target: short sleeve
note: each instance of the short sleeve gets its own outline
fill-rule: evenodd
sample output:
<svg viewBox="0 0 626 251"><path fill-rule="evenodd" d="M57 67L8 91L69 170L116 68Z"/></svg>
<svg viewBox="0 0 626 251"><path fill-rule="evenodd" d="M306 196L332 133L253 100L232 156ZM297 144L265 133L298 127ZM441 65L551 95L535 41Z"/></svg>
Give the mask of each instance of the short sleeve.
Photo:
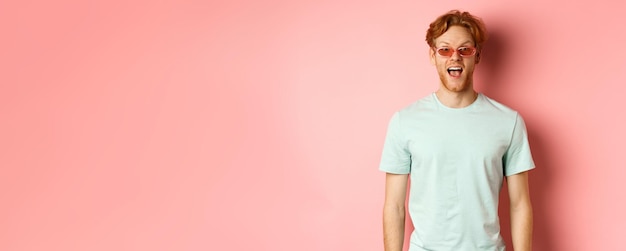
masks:
<svg viewBox="0 0 626 251"><path fill-rule="evenodd" d="M405 135L402 131L402 127L400 113L396 112L391 119L388 126L387 133L382 153L381 162L379 168L379 170L389 173L400 174L407 174L410 172L411 160L411 156L408 147Z"/></svg>
<svg viewBox="0 0 626 251"><path fill-rule="evenodd" d="M536 168L535 167L530 148L525 124L523 118L517 113L516 119L512 133L510 144L503 158L504 172L505 176L509 176Z"/></svg>

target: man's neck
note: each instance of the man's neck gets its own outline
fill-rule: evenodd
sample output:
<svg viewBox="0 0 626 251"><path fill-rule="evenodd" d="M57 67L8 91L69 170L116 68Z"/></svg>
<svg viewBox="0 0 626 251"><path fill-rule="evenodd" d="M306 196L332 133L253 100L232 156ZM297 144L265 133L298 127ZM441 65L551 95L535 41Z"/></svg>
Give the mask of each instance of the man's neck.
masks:
<svg viewBox="0 0 626 251"><path fill-rule="evenodd" d="M437 99L444 105L451 108L461 108L466 107L470 105L477 99L478 93L474 90L470 88L469 90L462 92L455 92L447 90L444 88L440 88L435 94L437 95Z"/></svg>

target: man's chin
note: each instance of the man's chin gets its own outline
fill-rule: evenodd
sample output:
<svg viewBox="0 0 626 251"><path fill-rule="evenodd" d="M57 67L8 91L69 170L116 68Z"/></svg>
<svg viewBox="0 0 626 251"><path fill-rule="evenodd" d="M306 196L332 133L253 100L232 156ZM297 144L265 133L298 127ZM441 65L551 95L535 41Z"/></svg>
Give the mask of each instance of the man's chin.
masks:
<svg viewBox="0 0 626 251"><path fill-rule="evenodd" d="M467 91L470 85L466 82L460 83L450 83L446 81L443 84L444 88L452 92L463 92Z"/></svg>

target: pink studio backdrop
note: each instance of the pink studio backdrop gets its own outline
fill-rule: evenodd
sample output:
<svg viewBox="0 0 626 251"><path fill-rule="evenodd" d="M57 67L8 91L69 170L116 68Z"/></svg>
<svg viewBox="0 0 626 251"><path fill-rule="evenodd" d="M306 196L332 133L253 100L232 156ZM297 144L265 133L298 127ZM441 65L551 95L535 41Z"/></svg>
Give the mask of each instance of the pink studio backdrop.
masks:
<svg viewBox="0 0 626 251"><path fill-rule="evenodd" d="M445 1L304 1L7 1L0 3L0 210L0 250L12 251L51 250L304 250L382 250L381 212L383 199L384 174L377 170L387 123L393 112L437 89L437 75L428 60L424 33L430 21L451 8L460 8L482 17L493 35L477 73L477 89L519 111L526 119L537 166L530 179L535 215L534 250L620 250L626 216L621 193L626 187L622 145L626 141L624 111L626 50L622 24L626 21L620 1ZM502 202L502 222L508 227L505 195ZM504 234L510 247L510 239L505 227Z"/></svg>

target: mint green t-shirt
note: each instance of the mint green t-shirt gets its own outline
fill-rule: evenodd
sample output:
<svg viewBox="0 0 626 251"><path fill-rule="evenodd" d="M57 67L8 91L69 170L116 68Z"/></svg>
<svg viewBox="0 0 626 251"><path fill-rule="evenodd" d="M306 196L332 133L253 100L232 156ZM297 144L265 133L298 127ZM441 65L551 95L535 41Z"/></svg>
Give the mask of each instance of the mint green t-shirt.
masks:
<svg viewBox="0 0 626 251"><path fill-rule="evenodd" d="M477 98L471 105L463 108L450 108L442 104L434 93L395 113L390 120L379 169L387 173L402 174L410 174L411 184L409 194L408 210L415 227L410 239L410 251L434 250L439 251L450 250L459 251L468 250L503 251L505 246L500 233L498 213L498 200L504 176L514 175L534 168L524 121L517 112L481 94Z"/></svg>

